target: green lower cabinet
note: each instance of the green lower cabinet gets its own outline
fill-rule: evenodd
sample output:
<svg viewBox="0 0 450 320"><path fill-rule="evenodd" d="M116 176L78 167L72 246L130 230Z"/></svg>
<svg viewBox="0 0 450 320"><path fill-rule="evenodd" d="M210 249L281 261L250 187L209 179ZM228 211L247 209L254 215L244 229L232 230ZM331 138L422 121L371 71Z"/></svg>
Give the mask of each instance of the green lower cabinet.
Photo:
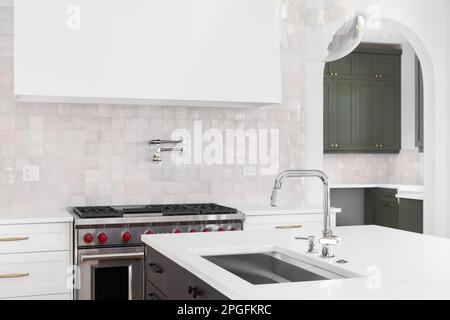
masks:
<svg viewBox="0 0 450 320"><path fill-rule="evenodd" d="M405 199L400 199L399 225L399 228L402 230L414 232L419 233L423 233L423 201L419 200Z"/></svg>
<svg viewBox="0 0 450 320"><path fill-rule="evenodd" d="M423 233L423 201L416 200L402 199L399 200L396 198L397 190L391 189L376 189L366 189L364 197L365 203L365 225L377 225L390 228L419 233Z"/></svg>
<svg viewBox="0 0 450 320"><path fill-rule="evenodd" d="M378 199L379 203L378 208L378 212L380 225L385 227L397 229L399 228L399 207L398 202L396 196L397 191L393 190L381 189L378 193L379 197Z"/></svg>

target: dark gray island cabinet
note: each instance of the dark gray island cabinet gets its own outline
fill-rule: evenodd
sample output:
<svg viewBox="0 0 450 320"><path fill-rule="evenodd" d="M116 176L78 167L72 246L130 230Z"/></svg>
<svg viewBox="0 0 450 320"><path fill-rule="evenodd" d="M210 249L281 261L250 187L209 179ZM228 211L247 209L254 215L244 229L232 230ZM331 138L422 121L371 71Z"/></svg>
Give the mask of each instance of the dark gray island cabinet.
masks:
<svg viewBox="0 0 450 320"><path fill-rule="evenodd" d="M230 300L227 297L173 261L147 245L146 249L145 272L146 290L145 294L146 300Z"/></svg>

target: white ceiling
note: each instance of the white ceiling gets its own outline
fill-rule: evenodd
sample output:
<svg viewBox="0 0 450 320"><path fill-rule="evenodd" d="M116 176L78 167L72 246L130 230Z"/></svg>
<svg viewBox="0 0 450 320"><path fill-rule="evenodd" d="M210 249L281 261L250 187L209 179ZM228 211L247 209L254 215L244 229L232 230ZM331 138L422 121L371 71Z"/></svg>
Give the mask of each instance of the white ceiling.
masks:
<svg viewBox="0 0 450 320"><path fill-rule="evenodd" d="M391 27L384 24L381 24L379 28L375 29L376 28L368 28L362 42L368 43L387 44L403 44L407 41L400 32Z"/></svg>

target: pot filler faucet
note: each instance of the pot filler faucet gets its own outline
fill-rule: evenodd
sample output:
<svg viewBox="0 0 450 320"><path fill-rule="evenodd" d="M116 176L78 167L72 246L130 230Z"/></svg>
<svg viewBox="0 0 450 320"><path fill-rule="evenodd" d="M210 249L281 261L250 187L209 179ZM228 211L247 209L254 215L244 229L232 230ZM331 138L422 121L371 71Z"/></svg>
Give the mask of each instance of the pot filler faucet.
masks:
<svg viewBox="0 0 450 320"><path fill-rule="evenodd" d="M330 195L329 180L326 174L318 170L289 170L281 173L276 180L271 197L271 205L275 207L277 206L277 201L278 193L282 188L284 180L288 178L299 178L308 177L319 178L322 182L324 186L324 198L323 202L324 220L323 224L324 226L322 237L319 242L322 246L322 256L328 258L334 258L334 247L340 244L341 239L333 234L331 228L330 205Z"/></svg>

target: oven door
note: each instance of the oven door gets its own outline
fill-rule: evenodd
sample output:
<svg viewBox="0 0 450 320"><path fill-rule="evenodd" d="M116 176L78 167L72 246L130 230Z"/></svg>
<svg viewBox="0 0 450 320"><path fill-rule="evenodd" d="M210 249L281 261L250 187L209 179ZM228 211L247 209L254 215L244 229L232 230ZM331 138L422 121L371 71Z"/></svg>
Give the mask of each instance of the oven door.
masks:
<svg viewBox="0 0 450 320"><path fill-rule="evenodd" d="M78 251L79 279L79 287L76 291L76 298L80 300L143 300L144 294L144 247L129 247L127 248L116 248L86 249Z"/></svg>

